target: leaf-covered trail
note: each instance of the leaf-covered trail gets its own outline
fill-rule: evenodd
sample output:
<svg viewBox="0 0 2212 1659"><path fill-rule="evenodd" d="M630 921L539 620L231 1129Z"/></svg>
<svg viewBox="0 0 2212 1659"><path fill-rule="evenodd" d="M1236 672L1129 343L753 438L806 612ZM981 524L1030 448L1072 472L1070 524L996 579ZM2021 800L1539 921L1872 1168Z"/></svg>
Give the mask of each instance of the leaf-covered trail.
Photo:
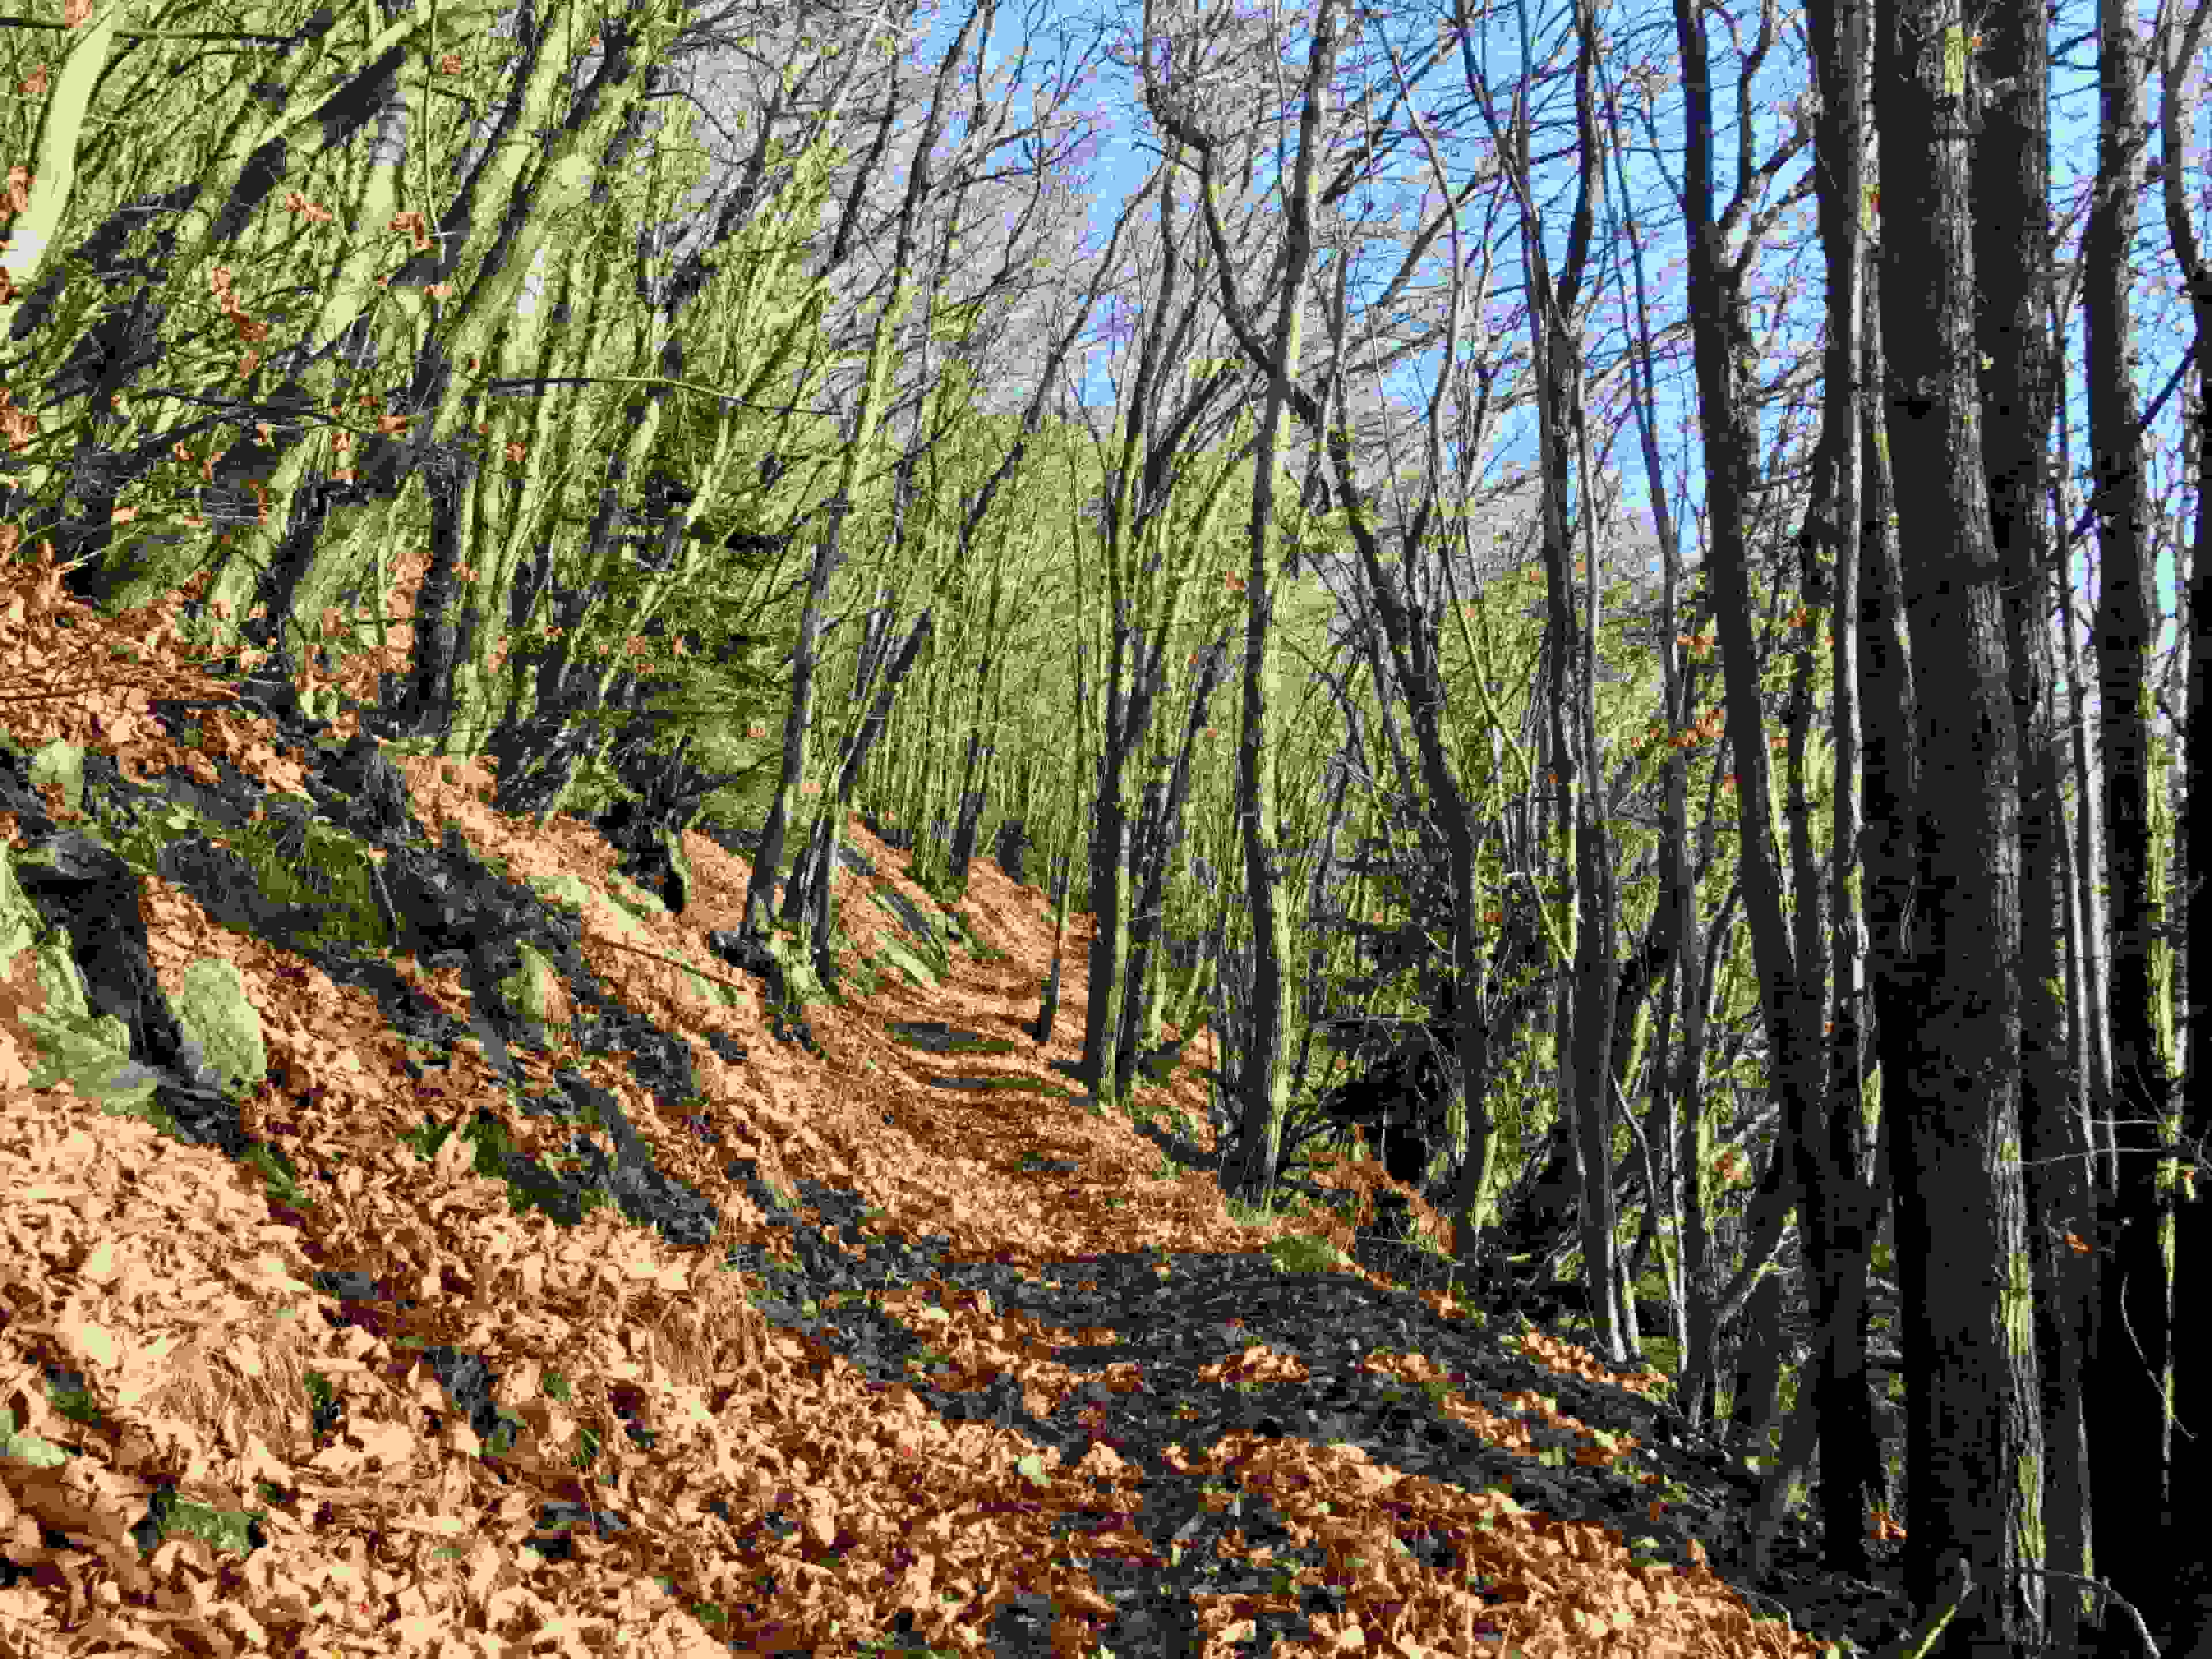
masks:
<svg viewBox="0 0 2212 1659"><path fill-rule="evenodd" d="M684 916L618 901L605 843L574 818L534 831L490 811L481 769L401 757L413 810L434 843L451 829L514 878L581 885L584 955L605 986L692 1048L702 1096L677 1123L612 1055L578 1054L550 1006L545 1049L516 1048L525 1097L557 1062L614 1095L665 1170L714 1200L722 1220L711 1248L685 1252L603 1206L571 1227L515 1206L458 1133L418 1156L424 1124L497 1117L518 1154L559 1159L559 1120L526 1113L478 1042L409 1058L373 1000L295 956L219 927L189 894L147 872L141 905L165 991L201 957L234 963L262 1022L272 1075L246 1103L244 1127L289 1165L297 1201L275 1199L261 1172L62 1089L33 1090L9 1017L32 991L12 977L0 1002L0 1400L12 1426L0 1464L0 1652L316 1655L1177 1652L1336 1652L1751 1656L1820 1651L1779 1621L1752 1620L1632 1438L1585 1427L1548 1389L1500 1387L1431 1351L1363 1267L1286 1275L1261 1247L1295 1231L1352 1250L1351 1225L1323 1217L1240 1226L1208 1174L1176 1169L1127 1121L1093 1111L1052 1064L1077 1055L1072 1020L1042 1049L1028 1038L1053 941L1046 896L979 860L960 915L992 959L955 949L940 985L884 972L873 988L806 1012L818 1053L772 1038L755 987L700 947L705 931L736 927L748 866L696 830L684 842L696 878ZM172 744L125 683L64 703L10 703L3 718L18 750L127 732L131 776L227 760L272 792L289 788L301 763L258 720L208 710L198 752ZM935 902L897 872L901 855L854 826L875 879L838 871L848 988L894 921L867 891L889 882L929 915ZM1513 1374L1620 1395L1581 1355L1533 1340L1528 1352L1469 1328L1453 1346ZM484 1356L501 1418L488 1446L424 1358L441 1344ZM1601 1476L1642 1506L1612 1528L1538 1504ZM385 1298L368 1318L314 1287L326 1265L373 1276ZM1205 1124L1202 1040L1158 1100ZM392 964L425 997L465 1019L460 975ZM18 614L0 629L0 661L58 647ZM1086 921L1070 927L1063 1010L1082 1009ZM150 1554L133 1530L163 1486L177 1499ZM979 1036L982 1052L902 1037L931 1023ZM854 1272L928 1239L923 1270ZM309 1378L344 1396L342 1423L318 1421ZM730 1000L680 963L744 988ZM1396 1328L1399 1348L1346 1334Z"/></svg>

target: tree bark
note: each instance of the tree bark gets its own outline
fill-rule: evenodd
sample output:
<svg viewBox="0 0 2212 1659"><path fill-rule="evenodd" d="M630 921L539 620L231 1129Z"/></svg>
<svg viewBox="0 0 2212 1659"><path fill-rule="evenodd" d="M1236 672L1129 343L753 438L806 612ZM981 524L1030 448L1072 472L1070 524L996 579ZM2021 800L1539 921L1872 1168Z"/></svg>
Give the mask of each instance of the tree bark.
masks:
<svg viewBox="0 0 2212 1659"><path fill-rule="evenodd" d="M2212 871L2212 269L2191 219L2179 161L2191 126L2192 67L2200 63L2212 6L2197 0L2184 25L2168 10L2160 40L2162 147L2167 162L2162 192L2170 245L2187 284L2195 325L2197 514L2185 615L2188 658L2186 790L2183 837L2188 890L2185 915L2187 986L2185 1096L2182 1104L2182 1145L2200 1151L2212 1146L2212 906L2203 884ZM2184 1186L2176 1215L2174 1282L2198 1288L2212 1278L2212 1170L2198 1164L2194 1186ZM2212 1421L2212 1372L2199 1345L2179 1345L2175 1357L2175 1413L2179 1421L2201 1425ZM2175 1442L2171 1475L2172 1491L2201 1492L2212 1475L2212 1437L2202 1429ZM2172 1641L2203 1640L2176 1619Z"/></svg>
<svg viewBox="0 0 2212 1659"><path fill-rule="evenodd" d="M1753 613L1749 520L1758 454L1757 352L1749 325L1744 278L1758 239L1755 222L1741 249L1730 252L1729 236L1757 204L1750 161L1740 161L1737 187L1725 210L1716 217L1711 99L1704 16L1692 0L1677 0L1674 12L1688 133L1684 170L1690 298L1706 477L1716 626L1722 647L1729 745L1736 775L1743 902L1758 970L1771 1082L1789 1119L1790 1187L1803 1201L1808 1296L1833 1312L1863 1292L1868 1240L1858 1217L1856 1170L1837 1165L1825 1130L1829 1103L1827 1055L1822 1045L1828 948L1818 920L1821 897L1802 798L1802 758L1796 764L1792 817L1797 938L1789 932L1793 900L1783 868ZM1844 1439L1835 1468L1864 1473L1864 1360L1851 1360L1849 1332L1858 1321L1848 1313L1819 1323L1837 1342L1823 1348L1823 1364L1844 1368L1825 1388ZM1801 657L1795 715L1801 730L1808 719L1809 657ZM1762 9L1761 52L1773 33L1772 6ZM1854 1371L1861 1404L1849 1401ZM1835 74L1844 75L1838 40Z"/></svg>
<svg viewBox="0 0 2212 1659"><path fill-rule="evenodd" d="M1830 1091L1826 1109L1825 1144L1808 1143L1807 1154L1823 1160L1834 1201L1806 1218L1821 1237L1808 1253L1826 1269L1814 1275L1813 1315L1819 1346L1814 1393L1821 1443L1821 1509L1824 1559L1831 1569L1865 1577L1870 1501L1881 1486L1881 1449L1874 1422L1866 1355L1868 1291L1875 1216L1863 1130L1866 1046L1865 936L1861 902L1861 752L1858 634L1863 420L1871 390L1861 381L1870 176L1866 109L1871 0L1812 0L1809 9L1821 107L1815 134L1816 174L1827 276L1828 321L1823 439L1828 507L1820 518L1832 562L1834 811L1830 894L1835 983L1830 1006Z"/></svg>
<svg viewBox="0 0 2212 1659"><path fill-rule="evenodd" d="M2101 106L2098 175L2083 246L2087 384L2100 591L2093 625L2099 697L2104 829L2110 912L2109 1005L2113 1159L2099 1336L2089 1369L2089 1439L2094 1465L2112 1474L2093 1492L2096 1553L2115 1589L2142 1607L2163 1608L2175 1565L2170 1499L2172 1166L2166 1156L2171 1066L2154 1000L2153 953L2160 918L2154 891L2148 665L2154 644L2153 554L2136 407L2130 283L2143 166L2143 56L2132 9L2123 0L2100 0L2098 25Z"/></svg>
<svg viewBox="0 0 2212 1659"><path fill-rule="evenodd" d="M775 901L775 883L793 815L793 795L806 772L822 610L830 580L845 559L841 532L844 503L837 501L817 541L792 659L791 702L786 714L782 763L748 882L740 931L746 937L760 938ZM795 886L804 859L794 859L791 883Z"/></svg>
<svg viewBox="0 0 2212 1659"><path fill-rule="evenodd" d="M1982 101L1960 0L1883 0L1878 29L1876 105L1884 139L1881 304L1890 364L1885 388L1899 503L1903 580L1918 689L1920 890L1907 936L1917 997L1911 1070L1885 1079L1893 1144L1898 1260L1908 1384L1907 1590L1923 1605L1935 1595L1943 1553L1964 1551L1976 1585L1951 1640L1954 1650L2029 1650L2040 1640L2039 1537L2031 1530L2040 1484L2040 1425L2019 1166L2019 757L2002 596L1979 438L1971 125Z"/></svg>
<svg viewBox="0 0 2212 1659"><path fill-rule="evenodd" d="M2084 1577L2092 1573L2081 1371L2088 1311L2089 1263L2064 1240L2094 1236L2089 1168L2068 1028L2062 851L2066 841L2049 617L2051 570L2058 561L2050 522L2047 453L2057 380L2048 322L2055 301L2046 210L2049 198L2048 21L2040 0L2006 0L1983 14L1979 64L1990 79L2013 88L1985 100L1974 161L1980 303L1978 324L1984 457L1995 552L2003 569L2012 700L2021 743L2021 1130L2035 1294L2033 1314L2045 1449L2042 1521L2044 1555L2051 1570ZM2084 1588L2060 1579L2044 1595L2049 1641L2063 1652L2080 1641Z"/></svg>
<svg viewBox="0 0 2212 1659"><path fill-rule="evenodd" d="M1282 290L1275 324L1256 453L1247 584L1248 618L1238 763L1237 799L1255 949L1255 1010L1243 1077L1242 1164L1236 1182L1249 1200L1259 1200L1273 1188L1285 1093L1280 1064L1288 1018L1289 924L1284 903L1276 777L1279 756L1276 732L1279 666L1271 610L1280 555L1274 538L1273 494L1292 380L1297 369L1305 290L1315 251L1314 219L1331 79L1341 40L1335 0L1319 0L1309 55L1292 183L1286 205Z"/></svg>

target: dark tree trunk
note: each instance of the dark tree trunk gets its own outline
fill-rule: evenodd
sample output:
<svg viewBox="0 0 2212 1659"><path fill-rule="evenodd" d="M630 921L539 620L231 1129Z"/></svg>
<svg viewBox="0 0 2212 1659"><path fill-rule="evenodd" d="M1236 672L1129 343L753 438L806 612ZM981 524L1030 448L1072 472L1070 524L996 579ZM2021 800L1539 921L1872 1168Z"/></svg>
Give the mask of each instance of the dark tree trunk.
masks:
<svg viewBox="0 0 2212 1659"><path fill-rule="evenodd" d="M2184 632L2188 654L2185 804L2179 836L2187 885L2183 897L2186 980L2188 1046L2181 1127L2183 1145L2198 1148L2212 1145L2212 902L2203 884L2212 871L2212 270L2194 227L2181 167L2170 166L2162 186L2170 244L2188 281L2195 326L2197 512ZM2186 1187L2176 1216L2175 1280L2199 1297L2212 1274L2212 1172L2200 1167L2193 1187ZM2212 1370L2201 1343L2176 1346L2174 1412L2179 1421L2201 1425L2212 1421ZM2171 1474L2172 1491L2201 1492L2212 1477L2212 1436L2202 1429L2176 1442ZM2163 55L2165 147L2169 158L2182 152L2177 82L2192 70L2186 47L2202 44L2203 35L2192 34ZM2172 1636L2177 1650L2191 1639L2201 1651L2205 1631L2212 1626L2212 1585L2199 1582L2191 1620L2177 1620Z"/></svg>
<svg viewBox="0 0 2212 1659"><path fill-rule="evenodd" d="M2169 1058L2156 1005L2151 952L2160 917L2152 889L2151 775L2146 668L2154 642L2152 550L2135 399L2130 289L2144 146L2143 59L2132 9L2122 0L2101 0L2098 16L2101 112L2098 178L2083 246L2087 383L2101 592L2093 626L2100 701L2102 788L2111 927L2109 972L2114 1164L2099 1337L2089 1374L2089 1438L2095 1467L2112 1474L2094 1490L2096 1559L2120 1592L2144 1608L2163 1608L2175 1563L2169 1486L2172 1216L2164 1115L2171 1108Z"/></svg>
<svg viewBox="0 0 2212 1659"><path fill-rule="evenodd" d="M2011 696L2021 744L2021 1121L2045 1458L2042 1503L2046 1565L2077 1577L2091 1574L2081 1375L2090 1278L2088 1261L2065 1246L2065 1236L2094 1237L2087 1142L2079 1113L2063 993L2066 971L2062 874L2065 830L2048 615L2055 552L2048 514L2047 447L2053 412L2056 363L2048 330L2053 300L2047 209L2049 186L2048 21L2040 0L2004 0L1983 15L1979 64L1992 80L2011 80L2014 91L1985 102L1974 161L1980 303L1978 324L1984 457L1995 551L2004 574ZM2058 1580L2046 1596L2049 1640L2063 1652L2079 1642L2082 1589Z"/></svg>
<svg viewBox="0 0 2212 1659"><path fill-rule="evenodd" d="M1828 941L1821 925L1822 890L1804 794L1801 736L1792 775L1790 883L1772 821L1774 791L1753 613L1749 524L1759 440L1756 348L1744 283L1752 249L1731 250L1729 226L1753 207L1747 169L1727 209L1716 215L1712 115L1705 18L1692 0L1677 0L1674 13L1686 104L1685 193L1688 272L1712 552L1710 571L1723 655L1729 748L1736 776L1743 899L1757 968L1771 1073L1788 1121L1787 1182L1803 1205L1808 1298L1820 1310L1820 1348L1813 1386L1834 1437L1823 1497L1831 1546L1848 1560L1856 1547L1839 1536L1832 1516L1848 1509L1855 1536L1870 1442L1862 1331L1869 1239L1854 1152L1856 1103L1831 1098L1824 1032ZM1824 137L1831 168L1853 164L1859 72L1846 40L1849 14L1838 11L1820 23L1833 113ZM1839 513L1852 431L1847 398L1831 401L1824 499L1816 512ZM1858 201L1837 201L1833 182L1825 193L1824 234L1850 299ZM1810 658L1800 655L1792 716L1800 733L1809 721ZM1846 310L1844 323L1831 322L1832 350L1847 357L1856 313Z"/></svg>
<svg viewBox="0 0 2212 1659"><path fill-rule="evenodd" d="M1882 294L1888 433L1900 507L1901 566L1918 701L1920 888L1905 939L1917 994L1911 1067L1885 1077L1884 1100L1892 1130L1903 1344L1908 1378L1907 1590L1923 1607L1936 1597L1943 1554L1963 1551L1974 1583L1945 1651L2026 1651L2039 1644L2042 1598L2033 1519L2039 1489L2041 1437L2020 1168L2019 757L2002 601L1979 437L1973 203L1969 129L1983 93L1964 45L1967 23L1959 0L1883 0L1877 33L1876 104L1883 135Z"/></svg>
<svg viewBox="0 0 2212 1659"><path fill-rule="evenodd" d="M1053 860L1051 906L1055 920L1055 945L1036 1020L1029 1028L1033 1039L1041 1046L1051 1042L1060 1000L1063 959L1060 944L1065 936L1067 902L1073 865L1072 855L1063 851Z"/></svg>
<svg viewBox="0 0 2212 1659"><path fill-rule="evenodd" d="M1088 947L1085 1037L1080 1078L1102 1103L1118 1091L1115 989L1127 968L1128 924L1122 889L1130 880L1131 817L1123 794L1125 759L1120 757L1118 738L1109 732L1106 751L1102 757L1090 848L1091 873L1090 902L1097 926ZM1127 724L1109 714L1109 725L1127 731Z"/></svg>
<svg viewBox="0 0 2212 1659"><path fill-rule="evenodd" d="M1865 1577L1869 1513L1881 1483L1881 1449L1874 1422L1867 1360L1868 1285L1875 1213L1862 1132L1867 1018L1857 866L1861 853L1861 753L1858 635L1863 416L1870 392L1860 383L1870 174L1866 108L1872 0L1814 0L1809 9L1822 106L1815 136L1820 223L1829 283L1823 457L1829 501L1818 519L1834 563L1830 616L1834 652L1835 811L1832 951L1835 976L1830 1034L1831 1090L1818 1142L1808 1135L1805 1152L1826 1164L1820 1177L1836 1196L1807 1218L1823 1234L1808 1255L1826 1267L1813 1277L1813 1317L1820 1350L1814 1396L1820 1442L1820 1501L1825 1562L1833 1570ZM1808 596L1822 586L1808 576Z"/></svg>
<svg viewBox="0 0 2212 1659"><path fill-rule="evenodd" d="M1140 840L1143 850L1133 874L1137 886L1132 908L1130 956L1116 1037L1116 1076L1129 1079L1147 1011L1146 1005L1153 954L1163 948L1163 908L1169 861L1181 836L1182 814L1188 793L1192 763L1201 732L1208 723L1210 704L1226 659L1226 639L1218 641L1205 653L1191 693L1182 743L1165 786L1148 785Z"/></svg>
<svg viewBox="0 0 2212 1659"><path fill-rule="evenodd" d="M1869 991L1875 1026L1875 1060L1884 1080L1911 1076L1916 999L1905 936L1918 883L1918 829L1911 807L1919 780L1917 691L1905 612L1895 514L1896 493L1886 436L1886 411L1878 391L1884 382L1886 362L1881 325L1880 259L1869 258L1864 274L1867 287L1860 378L1863 485L1859 544L1862 590L1855 622L1862 657L1864 824L1861 844L1867 896ZM1895 1194L1889 1154L1898 1105L1886 1090L1869 1173L1876 1234Z"/></svg>
<svg viewBox="0 0 2212 1659"><path fill-rule="evenodd" d="M787 712L782 764L749 880L740 933L747 938L759 938L774 901L774 887L792 814L791 792L798 787L805 771L805 746L811 726L822 611L831 578L846 556L842 540L842 522L848 504L836 501L816 546L792 659L791 702ZM793 885L799 874L794 860Z"/></svg>
<svg viewBox="0 0 2212 1659"><path fill-rule="evenodd" d="M805 917L814 947L818 975L824 986L835 985L834 921L831 900L838 846L858 779L871 747L882 732L897 690L911 670L923 645L933 636L933 613L926 608L919 616L897 659L890 665L868 716L853 737L840 763L829 800L815 820L803 856L795 861L786 890L782 916L787 925Z"/></svg>

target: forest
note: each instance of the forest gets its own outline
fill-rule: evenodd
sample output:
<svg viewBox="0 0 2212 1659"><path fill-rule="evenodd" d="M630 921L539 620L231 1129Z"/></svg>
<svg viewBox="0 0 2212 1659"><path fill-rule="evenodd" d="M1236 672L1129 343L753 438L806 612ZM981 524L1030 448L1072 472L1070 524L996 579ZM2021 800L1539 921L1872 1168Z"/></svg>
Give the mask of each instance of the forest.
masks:
<svg viewBox="0 0 2212 1659"><path fill-rule="evenodd" d="M1126 1115L1201 1026L1221 1188L1264 1207L1358 1134L1389 1165L1402 1226L1448 1285L1573 1312L1601 1360L1658 1370L1692 1424L1729 1420L1776 1492L1809 1480L1827 1566L1864 1578L1872 1546L1899 1538L1914 1603L1937 1603L1955 1557L1971 1578L1946 1654L2172 1651L2212 1631L2212 1574L2181 1505L2212 1470L2212 1375L2183 1340L2212 1243L2194 1182L2212 1126L2191 983L2212 983L2204 720L2212 555L2212 119L2202 104L2210 0L1769 0L1075 4L375 0L314 10L294 0L34 0L0 33L9 81L0 540L110 617L183 593L176 636L220 673L272 675L324 720L368 664L376 737L399 753L483 765L495 811L537 823L609 804L642 865L695 823L733 830L754 853L741 926L805 1005L839 994L834 875L854 817L948 893L981 855L1045 890L1057 939L1034 1031L1077 1030L1088 1097Z"/></svg>

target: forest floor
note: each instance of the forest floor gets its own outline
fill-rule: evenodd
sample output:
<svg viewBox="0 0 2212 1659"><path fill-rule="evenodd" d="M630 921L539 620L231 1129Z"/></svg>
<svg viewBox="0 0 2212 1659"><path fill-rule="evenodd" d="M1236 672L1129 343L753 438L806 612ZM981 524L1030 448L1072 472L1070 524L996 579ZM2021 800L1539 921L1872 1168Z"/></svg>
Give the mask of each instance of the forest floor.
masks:
<svg viewBox="0 0 2212 1659"><path fill-rule="evenodd" d="M164 992L205 957L234 964L259 1020L270 1073L238 1107L257 1161L234 1160L67 1086L33 1087L17 992L0 998L0 1655L866 1654L1790 1656L1885 1638L1904 1617L1894 1588L1821 1575L1797 1519L1755 1577L1730 1565L1750 1492L1711 1443L1684 1431L1655 1376L1614 1375L1573 1346L1418 1286L1358 1225L1384 1176L1364 1159L1320 1172L1306 1200L1259 1222L1231 1212L1214 1176L1201 1032L1131 1118L1099 1109L1067 1075L1079 1054L1088 918L1071 924L1054 1041L1030 1037L1054 942L1047 895L979 859L953 916L908 877L906 858L854 823L849 838L868 871L838 869L842 999L805 1007L812 1043L778 1039L755 981L716 962L704 936L738 927L750 866L704 832L684 838L694 879L679 917L623 880L590 823L501 817L482 766L395 754L424 842L466 851L527 893L568 895L598 985L691 1051L698 1093L675 1115L608 1053L580 1053L558 1010L504 1068L472 1037L425 1054L325 961L233 925L242 912L143 866L139 908ZM556 1156L561 1124L521 1104L556 1064L613 1094L660 1169L715 1206L712 1243L687 1249L604 1202L569 1223L523 1202L468 1125L495 1121L513 1151ZM212 778L275 797L315 755L214 710L189 748L129 685L96 675L64 702L9 702L3 767L58 742L127 758L127 778ZM51 591L0 619L0 663L82 664L98 626L55 632ZM385 964L425 1000L464 1021L470 994L454 973L409 958Z"/></svg>

